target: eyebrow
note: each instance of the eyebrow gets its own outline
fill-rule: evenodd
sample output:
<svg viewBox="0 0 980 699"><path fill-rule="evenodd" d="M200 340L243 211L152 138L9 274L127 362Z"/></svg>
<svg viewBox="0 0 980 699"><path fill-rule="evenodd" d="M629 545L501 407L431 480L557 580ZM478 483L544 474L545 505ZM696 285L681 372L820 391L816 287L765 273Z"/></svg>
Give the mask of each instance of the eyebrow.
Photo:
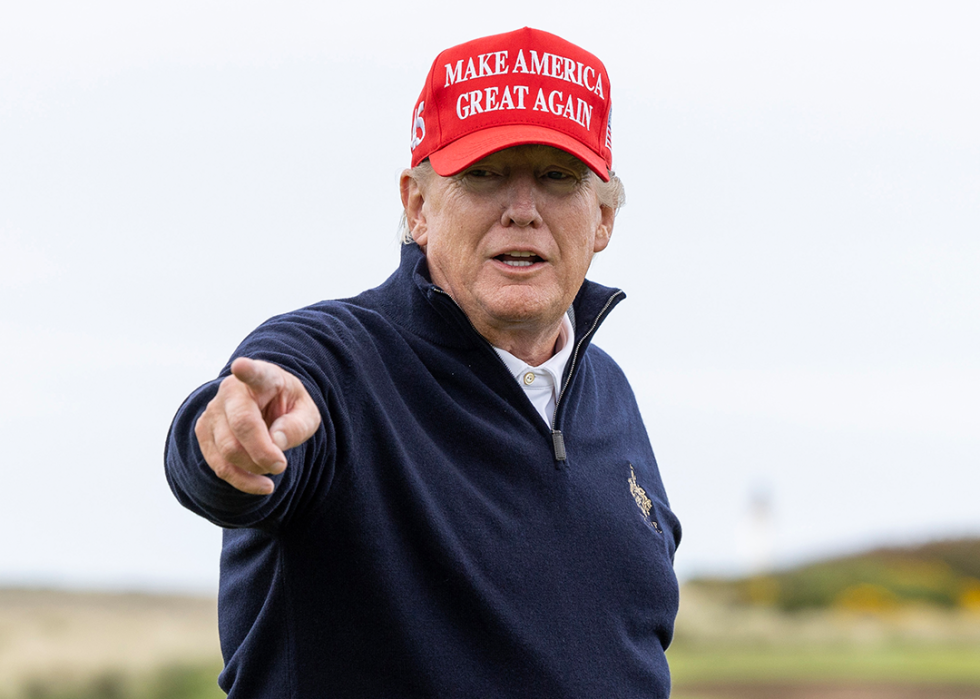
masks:
<svg viewBox="0 0 980 699"><path fill-rule="evenodd" d="M581 177L592 171L590 167L579 159L572 155L558 149L554 148L557 152L557 156L554 164L569 168L576 171ZM486 167L493 165L491 159L497 154L492 154L469 165L452 177L459 177L463 175L468 171L475 168ZM539 148L553 148L542 144L531 144Z"/></svg>

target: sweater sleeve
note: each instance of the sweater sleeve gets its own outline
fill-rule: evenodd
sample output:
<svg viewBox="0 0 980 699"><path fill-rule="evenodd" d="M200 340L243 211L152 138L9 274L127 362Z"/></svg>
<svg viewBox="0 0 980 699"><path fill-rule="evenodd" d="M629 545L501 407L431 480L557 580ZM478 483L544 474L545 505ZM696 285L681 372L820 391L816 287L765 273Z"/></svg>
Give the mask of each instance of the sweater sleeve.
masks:
<svg viewBox="0 0 980 699"><path fill-rule="evenodd" d="M168 482L179 503L219 526L230 528L253 527L275 532L303 511L304 503L309 502L314 490L328 489L333 478L335 462L331 436L333 431L328 404L337 392L330 389L329 379L313 358L323 350L313 347L302 325L281 316L264 324L243 341L217 378L194 391L179 408L168 433L165 451L165 466ZM253 495L239 491L216 476L204 459L194 431L197 420L216 393L220 382L229 375L231 362L240 356L271 362L297 376L310 394L321 413L321 424L316 433L303 444L286 451L287 467L281 474L269 476L276 485L271 495Z"/></svg>

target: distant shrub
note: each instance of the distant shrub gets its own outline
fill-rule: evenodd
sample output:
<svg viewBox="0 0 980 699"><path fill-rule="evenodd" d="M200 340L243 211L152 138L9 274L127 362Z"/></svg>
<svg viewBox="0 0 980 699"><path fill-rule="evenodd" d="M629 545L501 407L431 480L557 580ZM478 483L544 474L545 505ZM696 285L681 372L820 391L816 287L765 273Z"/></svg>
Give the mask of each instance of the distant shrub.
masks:
<svg viewBox="0 0 980 699"><path fill-rule="evenodd" d="M980 611L980 538L939 542L915 547L882 549L863 554L824 561L770 574L730 580L694 580L691 584L725 592L735 601L742 604L770 606L789 611L829 607L874 613L887 611L913 602L948 608L962 608Z"/></svg>
<svg viewBox="0 0 980 699"><path fill-rule="evenodd" d="M852 611L868 613L880 613L894 610L900 606L900 600L891 590L880 585L862 583L847 588L840 592L834 600L833 605L837 608Z"/></svg>
<svg viewBox="0 0 980 699"><path fill-rule="evenodd" d="M960 593L958 601L960 607L968 611L980 613L980 580L971 578L964 581Z"/></svg>

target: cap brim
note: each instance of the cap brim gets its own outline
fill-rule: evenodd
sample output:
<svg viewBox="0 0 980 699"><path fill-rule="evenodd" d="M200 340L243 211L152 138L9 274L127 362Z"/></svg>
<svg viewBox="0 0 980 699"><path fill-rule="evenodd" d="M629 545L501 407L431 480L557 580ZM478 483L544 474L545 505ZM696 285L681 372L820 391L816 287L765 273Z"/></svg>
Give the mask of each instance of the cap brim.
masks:
<svg viewBox="0 0 980 699"><path fill-rule="evenodd" d="M576 139L548 128L540 126L522 124L524 125L505 125L486 128L461 137L436 152L429 155L430 162L435 172L444 177L454 175L476 162L497 151L514 146L537 144L556 147L574 156L583 162L605 182L609 181L609 171L604 159Z"/></svg>

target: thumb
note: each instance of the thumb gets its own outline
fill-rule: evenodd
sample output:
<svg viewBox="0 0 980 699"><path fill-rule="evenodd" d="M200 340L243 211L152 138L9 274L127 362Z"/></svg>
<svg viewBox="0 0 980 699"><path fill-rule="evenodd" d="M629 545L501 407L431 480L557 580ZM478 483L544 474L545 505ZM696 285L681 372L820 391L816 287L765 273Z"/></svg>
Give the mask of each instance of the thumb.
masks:
<svg viewBox="0 0 980 699"><path fill-rule="evenodd" d="M273 442L283 451L301 444L308 440L316 432L321 422L320 412L304 388L300 384L301 395L297 396L291 408L285 413L280 416L270 425L269 430Z"/></svg>

